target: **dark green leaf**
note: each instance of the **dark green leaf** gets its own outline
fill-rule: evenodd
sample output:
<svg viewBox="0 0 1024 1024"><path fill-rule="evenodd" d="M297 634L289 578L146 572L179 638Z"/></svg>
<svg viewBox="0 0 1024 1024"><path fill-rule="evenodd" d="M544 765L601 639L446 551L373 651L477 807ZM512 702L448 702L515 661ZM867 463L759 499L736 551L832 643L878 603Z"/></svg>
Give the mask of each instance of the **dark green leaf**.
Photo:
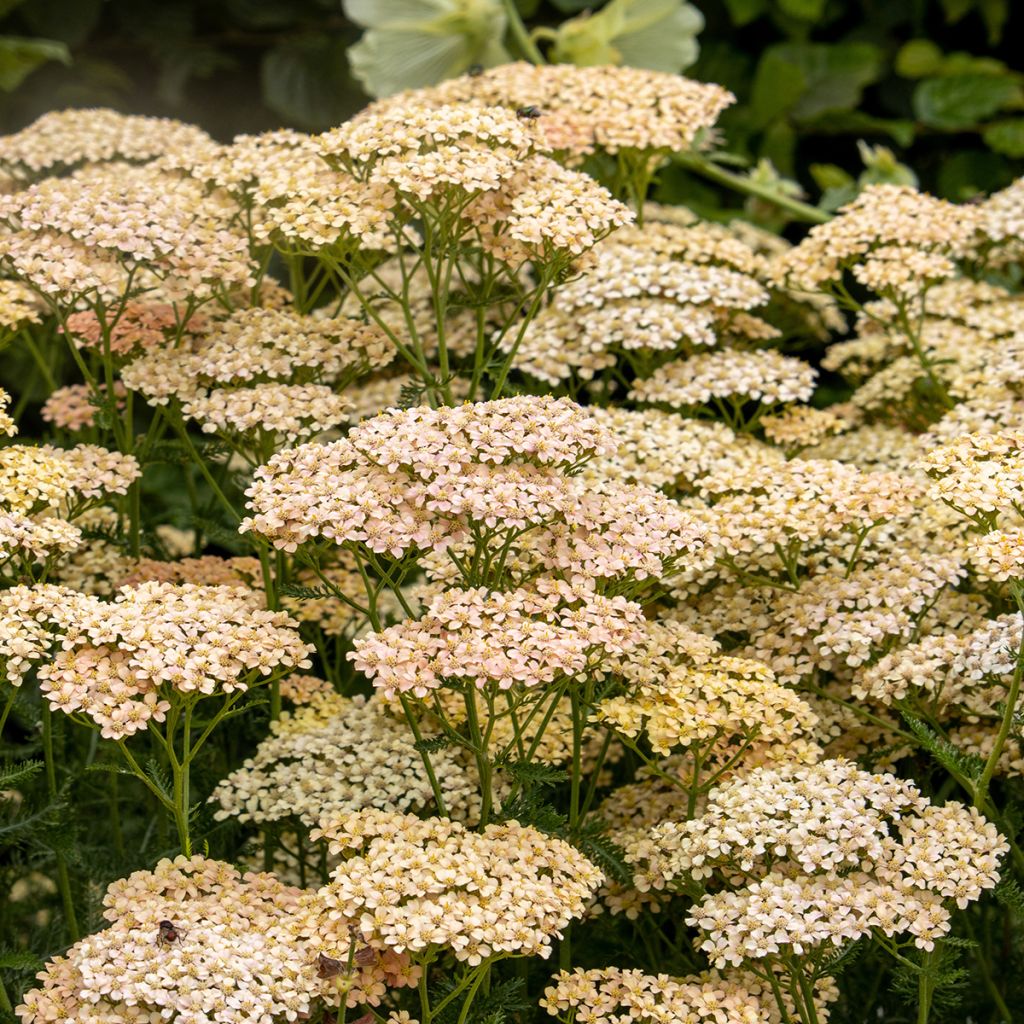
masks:
<svg viewBox="0 0 1024 1024"><path fill-rule="evenodd" d="M1003 108L1020 102L1024 96L1019 85L1012 78L978 74L964 74L925 79L916 87L913 98L913 108L918 119L928 126L949 131L970 129Z"/></svg>
<svg viewBox="0 0 1024 1024"><path fill-rule="evenodd" d="M96 27L103 12L104 0L33 0L20 6L19 14L33 34L61 41L69 46L77 46L83 43Z"/></svg>
<svg viewBox="0 0 1024 1024"><path fill-rule="evenodd" d="M43 962L40 958L29 952L12 950L2 950L0 954L0 969L7 969L21 971L37 971L42 968Z"/></svg>
<svg viewBox="0 0 1024 1024"><path fill-rule="evenodd" d="M820 19L824 12L826 0L778 0L779 9L785 14L806 21L816 21Z"/></svg>
<svg viewBox="0 0 1024 1024"><path fill-rule="evenodd" d="M11 789L36 775L44 766L42 761L26 761L6 766L0 768L0 792Z"/></svg>
<svg viewBox="0 0 1024 1024"><path fill-rule="evenodd" d="M353 112L352 86L349 79L346 52L348 42L345 38L321 33L311 33L287 38L265 53L261 67L261 79L264 98L268 106L291 123L307 129L326 129L341 122Z"/></svg>
<svg viewBox="0 0 1024 1024"><path fill-rule="evenodd" d="M0 90L10 92L17 88L30 73L40 66L51 61L57 61L70 65L71 57L66 45L60 41L45 39L30 39L3 35L0 39Z"/></svg>
<svg viewBox="0 0 1024 1024"><path fill-rule="evenodd" d="M767 9L767 0L724 0L732 23L737 26L742 26L752 21L764 13Z"/></svg>
<svg viewBox="0 0 1024 1024"><path fill-rule="evenodd" d="M982 134L983 140L993 151L1012 158L1024 158L1024 119L1011 119L997 122L986 126Z"/></svg>

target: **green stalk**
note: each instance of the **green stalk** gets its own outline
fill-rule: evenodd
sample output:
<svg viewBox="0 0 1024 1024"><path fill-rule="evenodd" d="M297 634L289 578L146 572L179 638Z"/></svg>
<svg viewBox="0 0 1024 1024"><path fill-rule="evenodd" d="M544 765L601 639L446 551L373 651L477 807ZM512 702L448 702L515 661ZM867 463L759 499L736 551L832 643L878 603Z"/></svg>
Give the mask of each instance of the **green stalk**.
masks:
<svg viewBox="0 0 1024 1024"><path fill-rule="evenodd" d="M977 784L974 789L973 804L979 810L983 810L987 800L989 786L1013 726L1014 716L1024 675L1024 636L1021 643L1006 699L1002 721L993 746ZM1020 613L1024 617L1024 585L1016 581L1011 584L1011 590Z"/></svg>
<svg viewBox="0 0 1024 1024"><path fill-rule="evenodd" d="M512 38L526 59L536 65L542 65L546 63L545 58L530 35L524 23L514 0L502 0L506 15L508 28Z"/></svg>
<svg viewBox="0 0 1024 1024"><path fill-rule="evenodd" d="M706 157L696 153L674 154L673 161L688 170L735 191L752 196L771 203L793 215L795 219L812 223L826 223L833 219L831 215L815 207L784 195L779 191L768 186L759 184L743 176L726 170L713 162Z"/></svg>
<svg viewBox="0 0 1024 1024"><path fill-rule="evenodd" d="M77 942L80 937L80 932L75 911L69 874L66 860L61 852L55 850L58 887L61 897L66 927L72 943ZM49 798L52 803L56 801L58 794L52 730L52 711L45 697L42 702L42 740Z"/></svg>

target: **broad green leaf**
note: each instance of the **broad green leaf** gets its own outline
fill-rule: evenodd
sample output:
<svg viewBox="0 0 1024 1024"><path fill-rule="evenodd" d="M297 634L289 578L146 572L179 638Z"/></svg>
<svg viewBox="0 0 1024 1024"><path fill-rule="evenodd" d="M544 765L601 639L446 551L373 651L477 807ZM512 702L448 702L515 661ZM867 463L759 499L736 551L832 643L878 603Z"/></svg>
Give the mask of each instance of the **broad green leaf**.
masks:
<svg viewBox="0 0 1024 1024"><path fill-rule="evenodd" d="M863 88L879 79L882 69L882 54L879 48L867 43L820 44L816 43L788 43L770 47L759 64L751 102L755 122L764 125L787 110L795 121L810 121L822 114L853 109L859 104Z"/></svg>
<svg viewBox="0 0 1024 1024"><path fill-rule="evenodd" d="M268 106L291 123L309 129L324 129L340 122L352 113L351 85L348 78L344 39L321 34L310 34L286 39L265 53L261 67L261 77L263 96Z"/></svg>
<svg viewBox="0 0 1024 1024"><path fill-rule="evenodd" d="M778 6L784 14L806 21L818 21L824 13L826 0L778 0Z"/></svg>
<svg viewBox="0 0 1024 1024"><path fill-rule="evenodd" d="M925 79L915 89L913 100L914 112L920 121L931 127L952 131L969 129L1006 107L1022 101L1021 87L1009 77L973 74L967 74Z"/></svg>
<svg viewBox="0 0 1024 1024"><path fill-rule="evenodd" d="M724 0L730 19L735 26L744 26L766 12L768 8L768 0Z"/></svg>
<svg viewBox="0 0 1024 1024"><path fill-rule="evenodd" d="M854 179L847 171L835 164L810 164L809 171L816 185L821 189L832 189L854 185Z"/></svg>
<svg viewBox="0 0 1024 1024"><path fill-rule="evenodd" d="M815 131L824 134L886 135L901 146L909 146L913 141L917 127L911 120L879 118L858 110L832 112L811 123Z"/></svg>
<svg viewBox="0 0 1024 1024"><path fill-rule="evenodd" d="M500 0L345 0L344 9L349 18L368 29L359 42L348 51L352 72L371 96L386 96L405 89L424 87L463 73L474 64L490 66L508 61L509 56L502 43L506 27L506 14Z"/></svg>
<svg viewBox="0 0 1024 1024"><path fill-rule="evenodd" d="M752 88L749 111L751 126L755 128L764 128L790 109L805 92L807 79L803 70L773 50L769 50L759 62Z"/></svg>
<svg viewBox="0 0 1024 1024"><path fill-rule="evenodd" d="M551 54L552 60L586 66L606 64L626 65L676 73L693 64L699 53L696 37L703 27L704 19L696 7L681 0L613 0L594 14L583 14L562 24L557 31Z"/></svg>
<svg viewBox="0 0 1024 1024"><path fill-rule="evenodd" d="M897 74L905 78L915 79L937 74L941 72L944 59L941 49L931 40L923 39L913 39L904 44L897 53L894 63L894 68Z"/></svg>
<svg viewBox="0 0 1024 1024"><path fill-rule="evenodd" d="M982 134L983 141L993 151L1012 158L1024 158L1024 119L1019 118L1000 121L986 126Z"/></svg>
<svg viewBox="0 0 1024 1024"><path fill-rule="evenodd" d="M40 66L51 61L58 61L66 65L72 61L66 44L53 40L23 38L3 35L0 39L0 90L10 92L17 88L30 73Z"/></svg>

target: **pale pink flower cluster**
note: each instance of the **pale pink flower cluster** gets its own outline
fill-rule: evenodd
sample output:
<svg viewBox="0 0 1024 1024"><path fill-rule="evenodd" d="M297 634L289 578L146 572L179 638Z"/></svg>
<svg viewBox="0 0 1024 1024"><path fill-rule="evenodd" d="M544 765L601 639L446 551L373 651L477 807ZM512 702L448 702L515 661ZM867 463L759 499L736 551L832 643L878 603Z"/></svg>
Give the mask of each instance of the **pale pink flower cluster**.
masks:
<svg viewBox="0 0 1024 1024"><path fill-rule="evenodd" d="M356 813L336 822L325 821L312 836L327 840L329 851L347 858L332 872L332 882L304 901L305 921L299 932L313 939L331 930L331 921L342 914L352 918L368 944L415 957L447 948L457 960L474 965L489 957L516 955L550 956L552 942L572 919L580 917L604 877L600 870L572 845L514 821L488 825L479 834L443 817L423 820L411 815L372 810Z"/></svg>
<svg viewBox="0 0 1024 1024"><path fill-rule="evenodd" d="M75 383L52 391L39 412L43 420L63 430L75 432L95 425L98 406L93 400L93 389L88 385ZM126 389L122 381L115 381L113 392L115 396L116 408L120 411L124 409ZM106 391L105 385L100 385L105 395Z"/></svg>
<svg viewBox="0 0 1024 1024"><path fill-rule="evenodd" d="M814 368L802 360L770 350L747 352L735 349L725 349L668 363L649 376L635 382L629 397L637 402L678 407L699 406L712 401L725 402L757 401L765 405L809 400L817 373Z"/></svg>
<svg viewBox="0 0 1024 1024"><path fill-rule="evenodd" d="M139 871L112 884L103 899L108 927L75 943L64 955L55 957L37 977L43 985L27 993L17 1011L24 1024L49 1024L58 1020L83 1024L143 1024L172 1019L183 1024L241 1024L302 1019L317 1006L321 987L310 948L296 943L288 927L297 907L302 891L280 883L272 874L240 873L228 864L202 857L161 860L152 871ZM374 986L377 980L372 972L354 967L354 988Z"/></svg>
<svg viewBox="0 0 1024 1024"><path fill-rule="evenodd" d="M118 308L116 319L104 320L93 310L84 310L71 313L61 326L61 332L68 334L79 347L96 349L102 352L106 349L114 356L129 355L136 351L164 347L178 334L201 334L208 325L207 318L194 314L185 320L184 310L171 303L133 298Z"/></svg>
<svg viewBox="0 0 1024 1024"><path fill-rule="evenodd" d="M358 670L369 676L383 693L408 692L421 697L447 684L463 683L478 687L544 686L562 678L584 675L604 658L630 649L640 638L641 607L620 597L610 598L562 586L545 593L533 588L501 593L479 588L466 590L448 589L433 599L420 619L405 621L358 639L350 657Z"/></svg>
<svg viewBox="0 0 1024 1024"><path fill-rule="evenodd" d="M120 589L112 603L54 587L16 588L4 595L2 620L10 635L6 675L17 686L31 663L48 657L60 632L60 652L38 670L41 687L50 705L67 713L85 712L101 726L104 737L121 738L144 728L150 720L162 721L170 708L172 691L181 694L243 691L263 678L293 667L308 667L311 648L300 639L294 622L284 613L263 610L259 595L238 588L152 582Z"/></svg>
<svg viewBox="0 0 1024 1024"><path fill-rule="evenodd" d="M110 161L143 162L170 152L204 146L210 142L209 136L198 127L172 119L123 114L104 108L54 110L46 113L21 130L0 138L0 168L19 178L29 178L82 164L92 164Z"/></svg>
<svg viewBox="0 0 1024 1024"><path fill-rule="evenodd" d="M556 517L569 501L570 481L564 472L605 449L609 442L590 416L569 400L523 397L451 408L392 411L362 422L343 440L326 445L307 445L279 453L258 470L247 493L254 515L241 525L270 537L275 545L289 551L318 534L340 543L355 542L397 555L412 547L443 548L464 535L471 521L496 529L519 528Z"/></svg>
<svg viewBox="0 0 1024 1024"><path fill-rule="evenodd" d="M271 723L272 734L260 743L253 755L219 784L209 799L219 805L214 817L263 824L294 816L310 828L323 819L338 820L365 809L421 814L436 809L433 791L409 727L377 698L346 698L330 693L316 694L301 707ZM480 811L476 785L454 752L443 750L432 752L431 760L448 813L460 820L471 820ZM282 698L288 697L295 675L282 680Z"/></svg>
<svg viewBox="0 0 1024 1024"><path fill-rule="evenodd" d="M468 221L474 225L483 248L506 263L519 267L527 263L557 263L586 252L617 228L632 222L633 213L588 175L566 168L545 156L535 155L519 163L516 171L501 188L481 194L464 210Z"/></svg>
<svg viewBox="0 0 1024 1024"><path fill-rule="evenodd" d="M108 300L124 296L129 274L150 273L160 280L163 293L169 297L207 297L216 292L255 284L246 238L232 222L234 206L206 193L198 183L150 168L118 166L116 171L106 166L63 178L48 178L17 193L0 196L0 215L13 229L0 240L0 259L16 276L55 301L93 294Z"/></svg>

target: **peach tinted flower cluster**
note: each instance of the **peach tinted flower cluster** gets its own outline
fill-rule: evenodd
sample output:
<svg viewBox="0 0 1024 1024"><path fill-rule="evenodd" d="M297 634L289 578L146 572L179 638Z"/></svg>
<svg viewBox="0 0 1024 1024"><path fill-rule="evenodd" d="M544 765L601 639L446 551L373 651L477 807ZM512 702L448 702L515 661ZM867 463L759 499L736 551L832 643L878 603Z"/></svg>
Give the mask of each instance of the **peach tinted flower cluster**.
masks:
<svg viewBox="0 0 1024 1024"><path fill-rule="evenodd" d="M203 858L178 856L175 860L161 860L152 871L139 871L112 884L104 897L106 928L79 941L62 956L55 957L37 977L44 984L26 994L18 1012L23 1024L47 1024L59 1020L80 1024L144 1024L171 1019L186 1024L243 1024L300 1019L316 1006L319 987L309 949L296 944L285 926L296 909L301 891L280 883L272 874L240 873L228 864ZM167 937L162 922L169 922L173 936Z"/></svg>
<svg viewBox="0 0 1024 1024"><path fill-rule="evenodd" d="M562 587L545 594L534 589L500 593L483 589L445 590L432 601L421 618L402 622L358 639L350 656L358 670L368 675L383 693L408 692L420 697L447 684L463 683L479 687L545 686L559 679L585 674L604 658L629 649L640 637L641 607L620 597L610 598Z"/></svg>
<svg viewBox="0 0 1024 1024"><path fill-rule="evenodd" d="M465 535L470 521L492 528L518 528L556 516L567 503L570 487L565 471L606 448L607 439L584 410L564 399L522 397L451 408L392 411L358 424L345 439L326 445L307 445L279 453L257 472L248 494L254 515L242 523L243 530L256 530L282 549L293 550L302 542L319 534L338 543L354 542L397 556L411 547L442 548Z"/></svg>
<svg viewBox="0 0 1024 1024"><path fill-rule="evenodd" d="M43 692L50 705L69 714L81 711L95 720L108 738L123 738L145 727L150 720L162 721L170 707L170 693L206 695L244 690L262 678L291 667L309 667L309 647L299 638L295 624L286 614L263 610L260 596L235 587L210 587L153 582L120 589L111 604L82 594L51 610L40 606L40 598L66 595L60 590L18 591L21 600L7 601L4 616L14 630L28 635L28 646L20 653L19 665L45 656L55 641L40 634L63 631L59 653L38 670ZM10 660L6 667L9 680L18 684L24 667L14 676Z"/></svg>

